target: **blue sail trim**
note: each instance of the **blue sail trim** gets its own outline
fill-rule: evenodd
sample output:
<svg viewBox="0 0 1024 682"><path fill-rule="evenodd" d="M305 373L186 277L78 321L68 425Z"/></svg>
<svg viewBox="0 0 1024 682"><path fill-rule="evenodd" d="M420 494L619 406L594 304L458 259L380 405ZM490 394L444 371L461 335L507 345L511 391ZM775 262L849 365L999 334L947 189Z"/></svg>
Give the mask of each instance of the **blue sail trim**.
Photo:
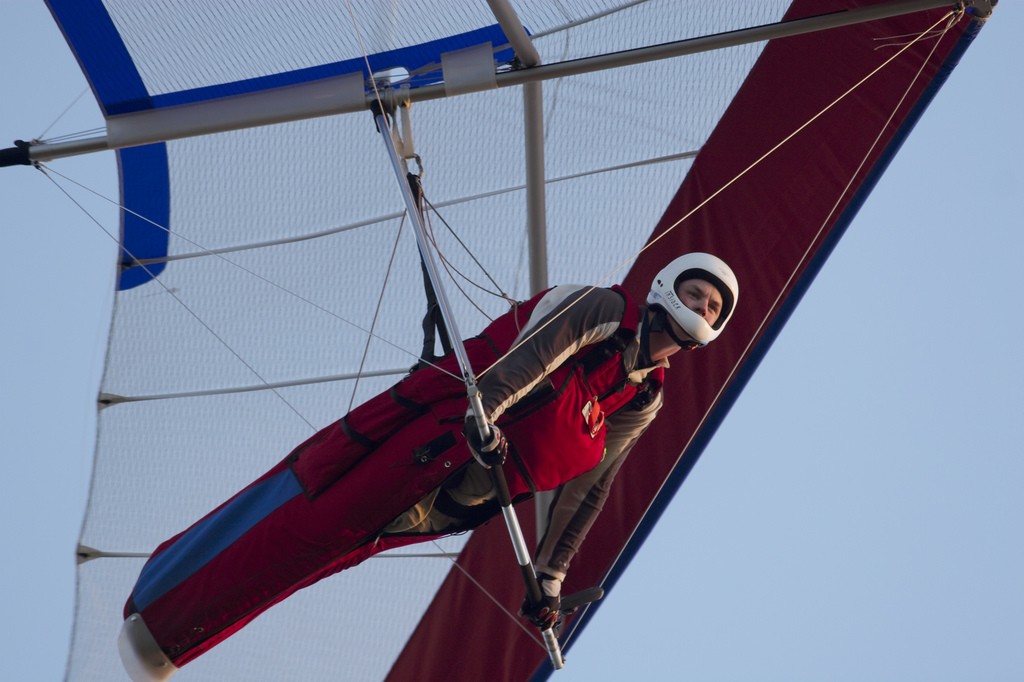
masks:
<svg viewBox="0 0 1024 682"><path fill-rule="evenodd" d="M50 10L76 57L91 86L105 116L143 109L151 107L147 89L118 31L101 0L47 0Z"/></svg>
<svg viewBox="0 0 1024 682"><path fill-rule="evenodd" d="M501 49L494 54L497 62L509 61L515 56L501 27L494 25L416 45L289 72L158 95L150 94L114 22L101 0L48 0L48 4L91 85L103 112L107 117L141 111L182 105L290 86L362 71L365 78L372 72L401 67L413 74L409 81L411 88L441 82L441 54L488 42ZM150 281L164 270L165 262L142 267L133 265L136 260L167 258L170 223L170 188L166 145L162 143L119 151L122 204L134 213L124 212L122 220L122 272L117 286L121 290L130 289Z"/></svg>
<svg viewBox="0 0 1024 682"><path fill-rule="evenodd" d="M151 99L153 108L169 107L285 87L360 72L367 78L374 72L401 67L412 73L417 72L409 81L410 87L414 88L441 82L441 54L489 42L493 45L506 45L508 41L498 24L472 31L416 45L337 62L288 72L156 96ZM514 54L510 47L495 53L495 60L499 62L511 60Z"/></svg>
<svg viewBox="0 0 1024 682"><path fill-rule="evenodd" d="M497 24L415 45L317 66L287 72L158 95L149 93L119 32L101 0L48 0L51 10L91 84L106 116L113 116L246 94L360 72L366 77L372 72L401 67L416 75L409 81L412 88L441 82L441 54L488 42L501 49L495 55L496 62L510 61L514 54L503 31Z"/></svg>
<svg viewBox="0 0 1024 682"><path fill-rule="evenodd" d="M226 506L189 530L166 550L148 562L139 577L133 596L135 608L142 611L206 564L276 509L303 491L291 468L286 470L242 492Z"/></svg>
<svg viewBox="0 0 1024 682"><path fill-rule="evenodd" d="M142 266L134 265L135 260L164 259L168 254L170 214L169 173L167 150L165 142L145 146L123 149L118 152L119 170L121 178L121 203L128 209L122 212L121 242L122 246L120 260L122 268L118 283L118 290L126 290L148 282L164 270L166 263L160 262Z"/></svg>

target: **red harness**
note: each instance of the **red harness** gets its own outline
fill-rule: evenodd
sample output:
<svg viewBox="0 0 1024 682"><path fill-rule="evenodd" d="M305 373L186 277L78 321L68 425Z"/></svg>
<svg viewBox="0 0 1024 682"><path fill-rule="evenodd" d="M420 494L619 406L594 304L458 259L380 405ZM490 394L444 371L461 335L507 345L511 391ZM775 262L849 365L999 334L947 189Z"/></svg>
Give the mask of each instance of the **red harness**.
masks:
<svg viewBox="0 0 1024 682"><path fill-rule="evenodd" d="M352 565L383 549L425 539L420 537L379 537L381 528L441 484L472 459L461 434L466 406L464 382L432 367L412 371L405 379L308 439L272 469L189 528L160 545L149 560L125 607L125 617L140 612L158 644L177 666L187 663L293 592ZM621 409L641 390L627 383L621 352L636 335L638 308L626 297L626 313L616 336L579 352L549 377L548 388L536 391L498 420L514 445L514 458L505 468L513 497L553 488L598 464L604 452L604 417ZM464 345L475 372L491 365L513 344L541 296L537 296L501 317ZM643 389L653 394L660 386L661 370L654 371ZM441 360L442 368L458 376L456 361L449 356ZM467 522L467 528L487 519L482 515Z"/></svg>
<svg viewBox="0 0 1024 682"><path fill-rule="evenodd" d="M642 387L628 383L621 352L635 338L639 322L639 309L621 286L611 288L625 298L625 314L614 336L581 350L548 376L544 384L505 413L496 423L505 431L513 447L512 460L516 467L506 467L512 495L552 489L599 464L604 454L604 419L626 406L642 390L652 396L662 385L663 373L660 368L650 373ZM461 427L465 412L464 383L451 375L459 375L455 357L447 355L436 366L417 369L393 387L360 406L295 449L289 457L293 469L310 497L315 497L406 424L431 411L438 421ZM533 310L547 292L542 292L494 320L481 334L465 341L466 352L475 372L484 370L506 353L526 325ZM421 455L424 463L437 456L437 449L453 445L449 438L425 443Z"/></svg>

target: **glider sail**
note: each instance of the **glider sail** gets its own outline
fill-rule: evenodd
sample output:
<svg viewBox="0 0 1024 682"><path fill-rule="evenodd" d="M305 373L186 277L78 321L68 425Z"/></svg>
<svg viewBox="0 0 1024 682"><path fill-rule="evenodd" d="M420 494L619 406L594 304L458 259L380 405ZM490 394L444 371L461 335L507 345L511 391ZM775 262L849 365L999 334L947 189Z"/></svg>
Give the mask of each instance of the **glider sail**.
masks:
<svg viewBox="0 0 1024 682"><path fill-rule="evenodd" d="M470 334L531 293L527 201L522 89L502 84L557 63L564 70L542 83L543 160L547 231L545 277L553 283L623 284L640 300L667 254L706 250L724 258L741 277L745 297L726 335L697 356L674 360L665 384L670 418L655 422L621 472L614 492L568 578L567 593L598 584L610 590L681 483L894 153L985 19L985 8L919 1L813 0L713 3L521 0L511 4L544 66L522 68L512 36L484 3L297 0L267 2L49 0L107 118L107 136L92 148L118 148L123 206L121 271L100 402L98 443L82 541L69 679L118 679L123 674L115 646L124 602L149 552L240 489L320 428L393 383L418 359L424 303L418 253L366 102L376 95L370 74L393 69L391 84L413 103L405 144L414 139L436 248L452 278L453 313ZM544 647L514 616L523 592L503 525L494 521L472 534L384 554L294 595L182 670L180 679L542 679L550 673ZM729 38L745 29L855 11L884 10L884 17L758 43ZM604 69L599 60L711 34L730 47ZM452 613L473 614L473 639L463 639L457 667L450 651ZM572 619L562 639L568 647L600 609L595 604ZM534 532L532 513L520 512L528 538Z"/></svg>

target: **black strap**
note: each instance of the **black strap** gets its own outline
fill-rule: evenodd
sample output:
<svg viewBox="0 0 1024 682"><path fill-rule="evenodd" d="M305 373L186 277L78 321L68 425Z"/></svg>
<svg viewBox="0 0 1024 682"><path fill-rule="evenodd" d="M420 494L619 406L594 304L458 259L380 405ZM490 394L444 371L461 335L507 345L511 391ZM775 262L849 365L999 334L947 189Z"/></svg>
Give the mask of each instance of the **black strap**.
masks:
<svg viewBox="0 0 1024 682"><path fill-rule="evenodd" d="M420 359L425 362L432 362L438 358L434 352L435 343L439 334L442 348L442 355L446 355L452 352L451 340L438 303L436 293L430 280L424 260L424 256L421 252L421 268L427 305L427 309L422 322L422 328L424 337ZM416 201L418 210L422 213L422 187L419 176L408 172L407 178Z"/></svg>
<svg viewBox="0 0 1024 682"><path fill-rule="evenodd" d="M586 351L577 361L583 371L584 375L588 375L606 361L615 355L623 352L635 335L633 332L620 329L610 337L593 346L590 350Z"/></svg>
<svg viewBox="0 0 1024 682"><path fill-rule="evenodd" d="M400 394L397 389L400 384L395 384L389 390L389 395L395 403L414 413L419 414L425 413L431 409L429 405L422 404L405 397Z"/></svg>
<svg viewBox="0 0 1024 682"><path fill-rule="evenodd" d="M349 424L346 417L344 417L340 420L339 424L344 434L352 440L360 444L369 449L375 449L379 444L379 443L352 428Z"/></svg>

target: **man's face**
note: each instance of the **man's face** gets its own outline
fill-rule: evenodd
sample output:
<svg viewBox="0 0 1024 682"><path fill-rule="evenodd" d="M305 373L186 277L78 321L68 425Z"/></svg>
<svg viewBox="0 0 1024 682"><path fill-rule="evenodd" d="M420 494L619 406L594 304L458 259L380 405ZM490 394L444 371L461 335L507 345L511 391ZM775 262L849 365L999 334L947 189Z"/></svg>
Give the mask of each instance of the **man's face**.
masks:
<svg viewBox="0 0 1024 682"><path fill-rule="evenodd" d="M722 311L723 303L721 294L716 287L704 280L698 279L688 279L680 283L676 292L679 299L687 308L701 316L712 327L717 321Z"/></svg>
<svg viewBox="0 0 1024 682"><path fill-rule="evenodd" d="M699 315L710 325L714 325L721 315L723 304L722 297L718 289L706 281L698 279L689 279L680 283L676 291L679 300L688 308ZM683 349L667 332L651 333L649 350L651 360L658 361L668 358ZM690 335L685 332L671 316L666 316L676 339L691 339Z"/></svg>

